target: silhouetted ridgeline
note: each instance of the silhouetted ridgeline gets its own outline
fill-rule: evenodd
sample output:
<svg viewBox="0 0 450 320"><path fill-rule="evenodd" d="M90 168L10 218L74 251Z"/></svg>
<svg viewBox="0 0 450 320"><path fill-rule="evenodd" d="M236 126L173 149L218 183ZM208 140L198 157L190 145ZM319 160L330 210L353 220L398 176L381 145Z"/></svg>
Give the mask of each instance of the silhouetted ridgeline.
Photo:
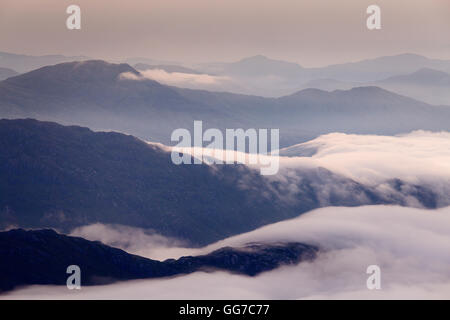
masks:
<svg viewBox="0 0 450 320"><path fill-rule="evenodd" d="M78 265L81 270L81 285L90 285L110 283L119 280L154 278L186 274L201 270L222 270L254 276L262 272L274 269L281 265L296 264L302 261L314 259L318 250L316 247L300 243L252 244L242 248L236 248L226 247L202 256L191 256L183 257L177 260L172 259L161 262L129 254L122 250L80 238L61 235L52 230L45 230L27 231L20 229L0 233L0 290L9 290L17 286L37 284L46 285L65 285L68 277L66 270L69 265Z"/></svg>

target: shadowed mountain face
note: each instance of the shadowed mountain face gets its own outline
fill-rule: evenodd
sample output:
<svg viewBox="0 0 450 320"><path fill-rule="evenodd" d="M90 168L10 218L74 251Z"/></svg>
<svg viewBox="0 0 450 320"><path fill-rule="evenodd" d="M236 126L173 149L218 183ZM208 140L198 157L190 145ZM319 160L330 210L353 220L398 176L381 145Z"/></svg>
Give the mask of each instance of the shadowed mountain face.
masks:
<svg viewBox="0 0 450 320"><path fill-rule="evenodd" d="M267 178L242 165L173 165L169 152L130 136L111 132L94 132L82 127L65 127L57 124L32 120L0 120L0 223L0 227L17 226L29 228L50 227L68 231L76 227L94 223L119 224L149 229L164 235L186 240L194 245L203 245L234 235L252 230L264 225L293 217L315 208L331 205L338 206L353 206L369 204L408 204L408 198L412 197L425 207L437 207L437 195L426 187L407 184L401 181L386 181L383 188L369 187L321 168L300 168L284 176ZM392 192L385 193L386 184L390 185Z"/></svg>
<svg viewBox="0 0 450 320"><path fill-rule="evenodd" d="M43 120L57 121L67 124L80 124L96 129L107 130L111 129L129 133L144 139L170 144L171 133L178 128L192 129L194 120L202 120L205 128L280 128L280 145L284 147L309 140L321 134L333 132L384 134L388 135L407 132L417 129L434 130L449 130L450 108L435 107L373 87L358 88L345 92L325 92L318 90L304 90L292 95L276 99L169 87L141 77L137 71L125 64L111 64L101 61L67 63L43 68L0 82L0 117L15 118L31 117Z"/></svg>
<svg viewBox="0 0 450 320"><path fill-rule="evenodd" d="M145 279L180 275L202 270L207 271L219 270L228 271L253 276L265 271L271 270L283 265L296 264L300 262L314 259L318 251L316 247L299 243L252 244L242 248L236 248L226 247L202 256L188 256L175 260L157 261L129 254L122 250L107 246L99 242L94 242L79 238L62 235L52 230L45 230L27 231L20 229L0 233L0 291L10 290L17 286L38 284L45 285L65 285L68 277L66 270L69 265L78 265L81 270L81 285L92 285L110 283L118 280Z"/></svg>
<svg viewBox="0 0 450 320"><path fill-rule="evenodd" d="M290 94L301 88L322 88L313 84L319 80L324 87L327 83L323 84L324 80L330 80L340 83L356 82L352 87L334 85L334 89L341 89L361 86L363 82L370 86L377 81L403 74L413 73L423 68L429 68L445 72L450 72L450 60L444 60L430 59L423 56L412 54L400 54L400 55L380 57L361 61L314 68L305 68L295 63L275 60L260 55L246 58L236 62L228 63L218 63L202 64L196 67L198 70L231 77L235 83L240 83L237 87L229 87L228 91L251 94L269 97L278 97ZM422 96L415 95L414 99L423 100Z"/></svg>

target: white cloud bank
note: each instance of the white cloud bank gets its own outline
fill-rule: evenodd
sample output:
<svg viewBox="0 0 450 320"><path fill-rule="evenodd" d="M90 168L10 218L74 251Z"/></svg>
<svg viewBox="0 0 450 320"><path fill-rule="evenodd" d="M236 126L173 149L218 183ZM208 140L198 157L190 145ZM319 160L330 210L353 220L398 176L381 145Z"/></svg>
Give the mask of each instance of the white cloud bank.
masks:
<svg viewBox="0 0 450 320"><path fill-rule="evenodd" d="M284 161L285 167L294 167L303 163L311 162L316 166L321 166L330 170L366 184L372 183L394 178L399 178L414 183L421 179L440 178L450 181L450 132L439 132L415 131L408 134L393 136L365 135L334 133L321 136L311 141L280 150L280 154L292 157ZM305 154L310 154L310 157L300 157Z"/></svg>
<svg viewBox="0 0 450 320"><path fill-rule="evenodd" d="M144 80L149 79L154 80L163 84L186 88L196 89L223 90L226 88L232 88L234 84L231 78L224 76L217 76L206 74L199 74L175 72L170 72L160 69L149 69L151 70L140 71L140 76L129 72L124 73L120 75L121 79L136 80Z"/></svg>
<svg viewBox="0 0 450 320"><path fill-rule="evenodd" d="M221 241L200 250L206 252L226 245L237 246L250 242L264 242L295 241L319 245L324 250L315 261L302 263L296 266L283 267L260 275L254 278L220 272L208 273L198 272L190 275L164 279L129 281L106 286L84 287L79 292L69 291L65 287L35 286L14 291L1 298L52 299L207 299L343 299L351 298L364 299L450 299L450 208L435 210L428 210L387 206L368 206L354 208L332 207L315 210L298 218L273 224L254 231ZM381 267L381 290L367 290L366 285L366 267L374 264ZM186 250L185 254L193 253Z"/></svg>

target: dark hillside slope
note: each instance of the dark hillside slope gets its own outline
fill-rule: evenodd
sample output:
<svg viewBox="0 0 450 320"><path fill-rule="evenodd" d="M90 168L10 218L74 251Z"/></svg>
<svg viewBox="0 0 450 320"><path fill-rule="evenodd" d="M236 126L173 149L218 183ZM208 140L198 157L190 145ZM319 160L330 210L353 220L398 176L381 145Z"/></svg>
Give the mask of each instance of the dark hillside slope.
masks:
<svg viewBox="0 0 450 320"><path fill-rule="evenodd" d="M15 225L26 227L51 227L69 230L74 227L96 222L121 224L153 229L163 234L189 240L196 244L204 244L235 234L248 231L262 225L294 216L295 210L284 205L273 196L261 196L262 176L239 165L210 167L206 165L174 165L171 160L170 153L130 136L118 133L94 132L82 127L65 127L57 124L32 120L0 120L0 221L2 226ZM247 174L250 185L248 189L239 189L238 180Z"/></svg>
<svg viewBox="0 0 450 320"><path fill-rule="evenodd" d="M66 272L68 266L73 265L79 266L81 271L81 286L111 283L118 280L124 280L165 277L186 274L201 270L209 271L222 270L254 276L262 272L274 269L281 265L296 264L302 261L314 259L318 250L315 246L298 243L252 244L242 248L225 247L202 256L186 256L176 260L157 261L130 254L122 250L80 238L61 235L52 230L43 230L27 231L20 229L0 233L0 291L10 290L17 286L26 285L65 285L69 276Z"/></svg>

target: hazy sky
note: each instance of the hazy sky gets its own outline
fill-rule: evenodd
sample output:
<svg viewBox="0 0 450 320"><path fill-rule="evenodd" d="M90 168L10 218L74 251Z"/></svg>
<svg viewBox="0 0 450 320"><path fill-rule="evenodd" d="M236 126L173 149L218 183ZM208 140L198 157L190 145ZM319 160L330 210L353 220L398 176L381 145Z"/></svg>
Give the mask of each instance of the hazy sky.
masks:
<svg viewBox="0 0 450 320"><path fill-rule="evenodd" d="M274 58L297 62L304 66L315 66L407 52L423 54L432 57L450 59L450 0L150 0L38 0L0 0L0 51L40 55L45 54L86 55L98 58L120 58L137 56L186 62L231 61L250 55L261 54ZM366 27L366 8L372 4L378 4L382 10L382 31L369 31ZM80 5L82 12L82 30L67 30L65 24L67 16L66 7L72 4Z"/></svg>

